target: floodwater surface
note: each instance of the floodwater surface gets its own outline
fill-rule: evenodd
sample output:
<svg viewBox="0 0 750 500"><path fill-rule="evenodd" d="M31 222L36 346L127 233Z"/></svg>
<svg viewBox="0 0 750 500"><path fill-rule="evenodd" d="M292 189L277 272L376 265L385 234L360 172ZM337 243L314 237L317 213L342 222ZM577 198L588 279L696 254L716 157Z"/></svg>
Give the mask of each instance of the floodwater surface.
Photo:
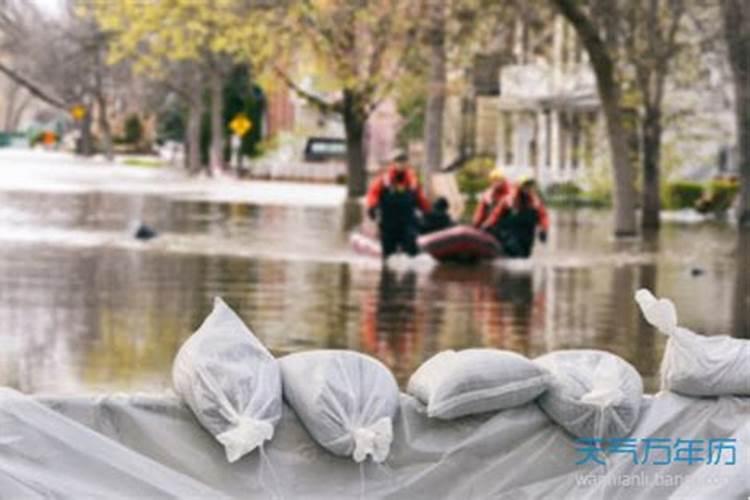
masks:
<svg viewBox="0 0 750 500"><path fill-rule="evenodd" d="M553 212L551 236L546 246L538 245L532 260L488 263L475 266L439 265L424 255L414 260L398 257L385 268L378 261L352 253L346 235L359 218L355 208L342 206L266 205L181 200L153 193L69 192L12 190L0 191L0 383L32 394L113 391L159 391L170 387L171 363L178 348L209 312L215 295L223 297L276 355L312 348L349 348L372 354L391 368L402 385L426 358L441 350L483 346L510 349L532 357L557 349L590 348L610 350L631 362L643 376L648 391L658 390L658 368L666 340L642 321L632 297L635 290L645 286L676 301L681 324L702 333L750 337L749 267L738 252L737 236L730 226L721 222L666 223L658 237L616 243L610 236L610 213L584 210ZM160 230L160 237L147 243L134 241L129 235L128 226L140 218Z"/></svg>

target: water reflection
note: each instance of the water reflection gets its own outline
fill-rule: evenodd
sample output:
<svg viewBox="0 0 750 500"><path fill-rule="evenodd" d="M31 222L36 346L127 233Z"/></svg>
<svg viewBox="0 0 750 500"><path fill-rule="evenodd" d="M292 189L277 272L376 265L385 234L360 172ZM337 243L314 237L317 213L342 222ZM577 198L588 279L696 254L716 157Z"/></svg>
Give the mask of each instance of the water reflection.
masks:
<svg viewBox="0 0 750 500"><path fill-rule="evenodd" d="M682 324L699 332L750 337L749 277L750 236L743 236L735 247L733 229L715 224L688 226L667 223L660 234L622 243L610 240L609 214L582 211L555 213L550 242L529 262L483 264L472 267L425 264L426 260L386 267L350 253L345 232L362 217L358 204L334 209L177 201L145 196L0 193L4 238L0 252L0 383L31 392L74 392L84 390L157 390L169 387L172 358L181 342L201 323L216 295L224 296L275 354L320 347L350 348L373 354L390 367L402 385L423 360L442 349L487 346L510 349L533 357L558 348L599 348L615 352L632 362L644 376L647 388L654 391L665 339L642 321L631 296L643 286L676 300ZM119 245L126 233L113 233L107 241L85 246L69 244L83 235L120 230L134 217L155 222L164 236L151 245ZM13 241L13 233L41 233L53 226L69 239ZM174 252L170 241L179 241L181 252Z"/></svg>

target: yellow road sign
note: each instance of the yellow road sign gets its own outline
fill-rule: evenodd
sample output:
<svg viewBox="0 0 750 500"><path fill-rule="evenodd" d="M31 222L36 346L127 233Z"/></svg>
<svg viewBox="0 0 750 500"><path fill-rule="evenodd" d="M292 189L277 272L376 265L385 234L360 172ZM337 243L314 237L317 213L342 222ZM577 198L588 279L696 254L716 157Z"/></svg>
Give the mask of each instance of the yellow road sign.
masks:
<svg viewBox="0 0 750 500"><path fill-rule="evenodd" d="M83 119L86 115L86 107L80 104L78 104L71 107L70 112L70 113L74 120L79 121Z"/></svg>
<svg viewBox="0 0 750 500"><path fill-rule="evenodd" d="M252 121L244 114L240 113L235 116L230 123L229 126L235 135L241 137L248 133L252 128Z"/></svg>

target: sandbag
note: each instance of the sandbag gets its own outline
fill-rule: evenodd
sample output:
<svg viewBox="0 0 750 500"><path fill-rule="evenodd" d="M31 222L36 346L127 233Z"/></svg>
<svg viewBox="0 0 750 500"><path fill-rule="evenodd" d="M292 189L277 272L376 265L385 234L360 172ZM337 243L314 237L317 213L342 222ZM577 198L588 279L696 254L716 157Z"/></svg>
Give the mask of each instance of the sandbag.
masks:
<svg viewBox="0 0 750 500"><path fill-rule="evenodd" d="M582 438L607 439L627 436L633 429L639 417L643 388L642 379L634 367L621 358L608 352L593 350L566 350L549 353L533 361L553 373L549 389L538 398L538 404L550 418L573 435Z"/></svg>
<svg viewBox="0 0 750 500"><path fill-rule="evenodd" d="M180 348L173 365L173 384L176 392L191 409L202 426L212 434L225 448L226 456L229 462L235 461L273 437L274 428L281 416L282 406L282 390L280 370L278 363L235 313L218 296L215 300L213 310L200 327Z"/></svg>
<svg viewBox="0 0 750 500"><path fill-rule="evenodd" d="M658 299L648 290L642 289L636 292L635 299L641 309L646 320L669 338L667 342L661 365L661 388L690 396L711 396L734 395L750 396L750 340L733 338L725 335L719 336L702 336L677 325L677 314L673 303L667 299Z"/></svg>
<svg viewBox="0 0 750 500"><path fill-rule="evenodd" d="M392 437L392 424L399 407L399 390L395 379L389 369L374 358L353 351L317 350L287 355L279 360L282 374L284 396L314 440L326 449L339 456L352 456L356 462L363 462L369 455L375 463L384 461L389 453Z"/></svg>
<svg viewBox="0 0 750 500"><path fill-rule="evenodd" d="M432 418L447 419L486 412L506 409L526 404L534 399L547 389L551 377L548 372L521 355L513 352L494 349L468 349L458 352L449 350L438 353L422 364L409 380L407 391L425 405L427 415Z"/></svg>

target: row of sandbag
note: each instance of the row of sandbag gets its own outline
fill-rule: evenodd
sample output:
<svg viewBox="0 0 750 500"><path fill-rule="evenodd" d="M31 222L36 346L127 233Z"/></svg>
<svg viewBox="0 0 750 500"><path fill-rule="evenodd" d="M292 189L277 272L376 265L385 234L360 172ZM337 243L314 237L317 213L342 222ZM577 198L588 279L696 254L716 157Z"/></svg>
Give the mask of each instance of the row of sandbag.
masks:
<svg viewBox="0 0 750 500"><path fill-rule="evenodd" d="M369 457L379 463L387 457L392 439L392 422L399 408L399 391L392 373L376 359L353 351L319 350L291 354L276 360L231 309L218 297L212 312L180 349L173 367L173 385L201 423L225 448L230 463L272 439L275 425L281 417L283 396L313 438L322 446L337 455L350 456L359 463ZM494 349L469 349L440 352L422 364L409 380L407 391L420 403L428 417L443 420L515 407L536 400L549 417L575 436L583 438L611 438L629 435L638 419L643 391L642 378L628 362L608 352L592 350L569 350L549 353L532 361L516 353ZM662 387L688 395L709 396L729 394L750 395L750 341L721 337L704 337L677 327L674 307L667 299L658 300L643 289L635 296L647 319L670 337L662 365Z"/></svg>

